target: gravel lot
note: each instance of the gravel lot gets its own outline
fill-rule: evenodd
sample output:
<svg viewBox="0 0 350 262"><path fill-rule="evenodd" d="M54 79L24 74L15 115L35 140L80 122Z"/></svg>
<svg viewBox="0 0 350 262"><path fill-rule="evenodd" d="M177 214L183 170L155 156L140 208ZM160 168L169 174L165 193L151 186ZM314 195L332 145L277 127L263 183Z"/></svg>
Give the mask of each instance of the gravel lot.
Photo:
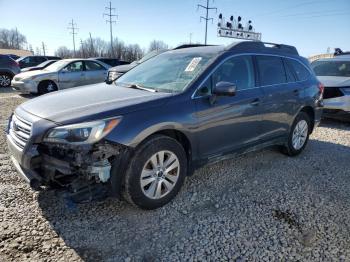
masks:
<svg viewBox="0 0 350 262"><path fill-rule="evenodd" d="M305 151L299 157L291 158L281 154L274 148L248 154L236 159L224 161L201 169L188 179L176 199L163 208L153 211L143 211L117 200L111 199L101 202L75 205L64 200L59 192L51 191L34 192L16 176L16 172L11 165L3 132L0 137L0 261L149 261L160 260L167 261L190 260L269 261L350 261L350 124L336 122L327 120L315 130ZM7 118L17 105L29 98L9 91L0 90L0 125L3 130Z"/></svg>

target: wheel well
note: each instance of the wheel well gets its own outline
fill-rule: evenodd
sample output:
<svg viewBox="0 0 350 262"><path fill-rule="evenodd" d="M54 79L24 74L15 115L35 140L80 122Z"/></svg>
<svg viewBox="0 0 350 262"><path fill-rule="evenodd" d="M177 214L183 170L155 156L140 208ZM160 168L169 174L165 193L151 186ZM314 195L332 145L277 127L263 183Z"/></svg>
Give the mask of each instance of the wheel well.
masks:
<svg viewBox="0 0 350 262"><path fill-rule="evenodd" d="M180 131L176 130L169 129L167 130L162 130L155 133L152 135L156 134L160 134L171 137L172 138L178 141L183 147L187 155L188 162L190 165L192 158L192 151L191 144L189 140L185 134Z"/></svg>
<svg viewBox="0 0 350 262"><path fill-rule="evenodd" d="M300 111L301 112L305 112L310 117L311 123L310 132L311 134L314 128L314 122L315 116L314 109L310 106L305 106L307 107L303 107Z"/></svg>

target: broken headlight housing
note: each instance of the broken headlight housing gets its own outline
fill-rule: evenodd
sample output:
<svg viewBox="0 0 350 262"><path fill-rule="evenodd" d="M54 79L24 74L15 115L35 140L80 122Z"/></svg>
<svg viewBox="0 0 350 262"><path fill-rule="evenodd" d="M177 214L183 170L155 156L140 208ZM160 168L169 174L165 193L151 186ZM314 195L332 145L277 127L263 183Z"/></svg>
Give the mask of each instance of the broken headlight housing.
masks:
<svg viewBox="0 0 350 262"><path fill-rule="evenodd" d="M109 133L115 127L119 124L121 118L117 118L113 119L101 120L95 121L69 125L57 127L50 130L44 138L44 142L54 143L77 144L92 144L99 141Z"/></svg>

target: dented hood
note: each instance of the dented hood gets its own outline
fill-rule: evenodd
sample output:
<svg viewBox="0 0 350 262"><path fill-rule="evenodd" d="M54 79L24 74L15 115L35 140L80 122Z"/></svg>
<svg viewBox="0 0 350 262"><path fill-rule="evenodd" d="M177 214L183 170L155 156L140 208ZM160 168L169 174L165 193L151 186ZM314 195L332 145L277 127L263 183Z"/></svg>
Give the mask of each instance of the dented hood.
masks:
<svg viewBox="0 0 350 262"><path fill-rule="evenodd" d="M21 109L39 117L58 123L72 123L78 121L82 121L106 118L126 114L130 112L162 105L171 94L167 93L158 93L106 84L102 83L69 89L48 94L30 100L20 105Z"/></svg>

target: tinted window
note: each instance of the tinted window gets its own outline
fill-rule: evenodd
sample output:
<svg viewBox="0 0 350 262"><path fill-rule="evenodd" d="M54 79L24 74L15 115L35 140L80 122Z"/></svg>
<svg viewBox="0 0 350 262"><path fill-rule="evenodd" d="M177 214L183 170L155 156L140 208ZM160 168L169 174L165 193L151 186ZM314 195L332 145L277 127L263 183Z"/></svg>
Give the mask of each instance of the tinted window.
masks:
<svg viewBox="0 0 350 262"><path fill-rule="evenodd" d="M296 76L299 81L307 80L309 78L310 74L308 70L299 62L291 59L287 59L287 63L294 71Z"/></svg>
<svg viewBox="0 0 350 262"><path fill-rule="evenodd" d="M346 77L350 77L350 61L333 61L329 60L331 61L316 61L311 64L312 67L314 71L317 76L335 76Z"/></svg>
<svg viewBox="0 0 350 262"><path fill-rule="evenodd" d="M287 63L286 59L284 59L285 70L286 72L287 82L295 82L296 80L295 76L294 71L290 64Z"/></svg>
<svg viewBox="0 0 350 262"><path fill-rule="evenodd" d="M265 85L270 85L284 83L286 82L286 75L282 61L283 60L279 57L273 56L257 56L257 63L259 71L260 79L260 83L263 87Z"/></svg>
<svg viewBox="0 0 350 262"><path fill-rule="evenodd" d="M41 63L47 60L45 57L34 57L34 62L37 63Z"/></svg>
<svg viewBox="0 0 350 262"><path fill-rule="evenodd" d="M236 84L237 90L241 90L251 88L255 86L254 68L251 56L237 56L239 57L234 57L226 61L214 72L213 76L213 85L221 81L230 82Z"/></svg>
<svg viewBox="0 0 350 262"><path fill-rule="evenodd" d="M85 65L86 71L93 71L100 70L104 70L104 68L99 64L95 62L91 61L85 61Z"/></svg>
<svg viewBox="0 0 350 262"><path fill-rule="evenodd" d="M71 63L65 67L62 71L72 72L76 72L83 71L83 63L82 61L79 61Z"/></svg>

